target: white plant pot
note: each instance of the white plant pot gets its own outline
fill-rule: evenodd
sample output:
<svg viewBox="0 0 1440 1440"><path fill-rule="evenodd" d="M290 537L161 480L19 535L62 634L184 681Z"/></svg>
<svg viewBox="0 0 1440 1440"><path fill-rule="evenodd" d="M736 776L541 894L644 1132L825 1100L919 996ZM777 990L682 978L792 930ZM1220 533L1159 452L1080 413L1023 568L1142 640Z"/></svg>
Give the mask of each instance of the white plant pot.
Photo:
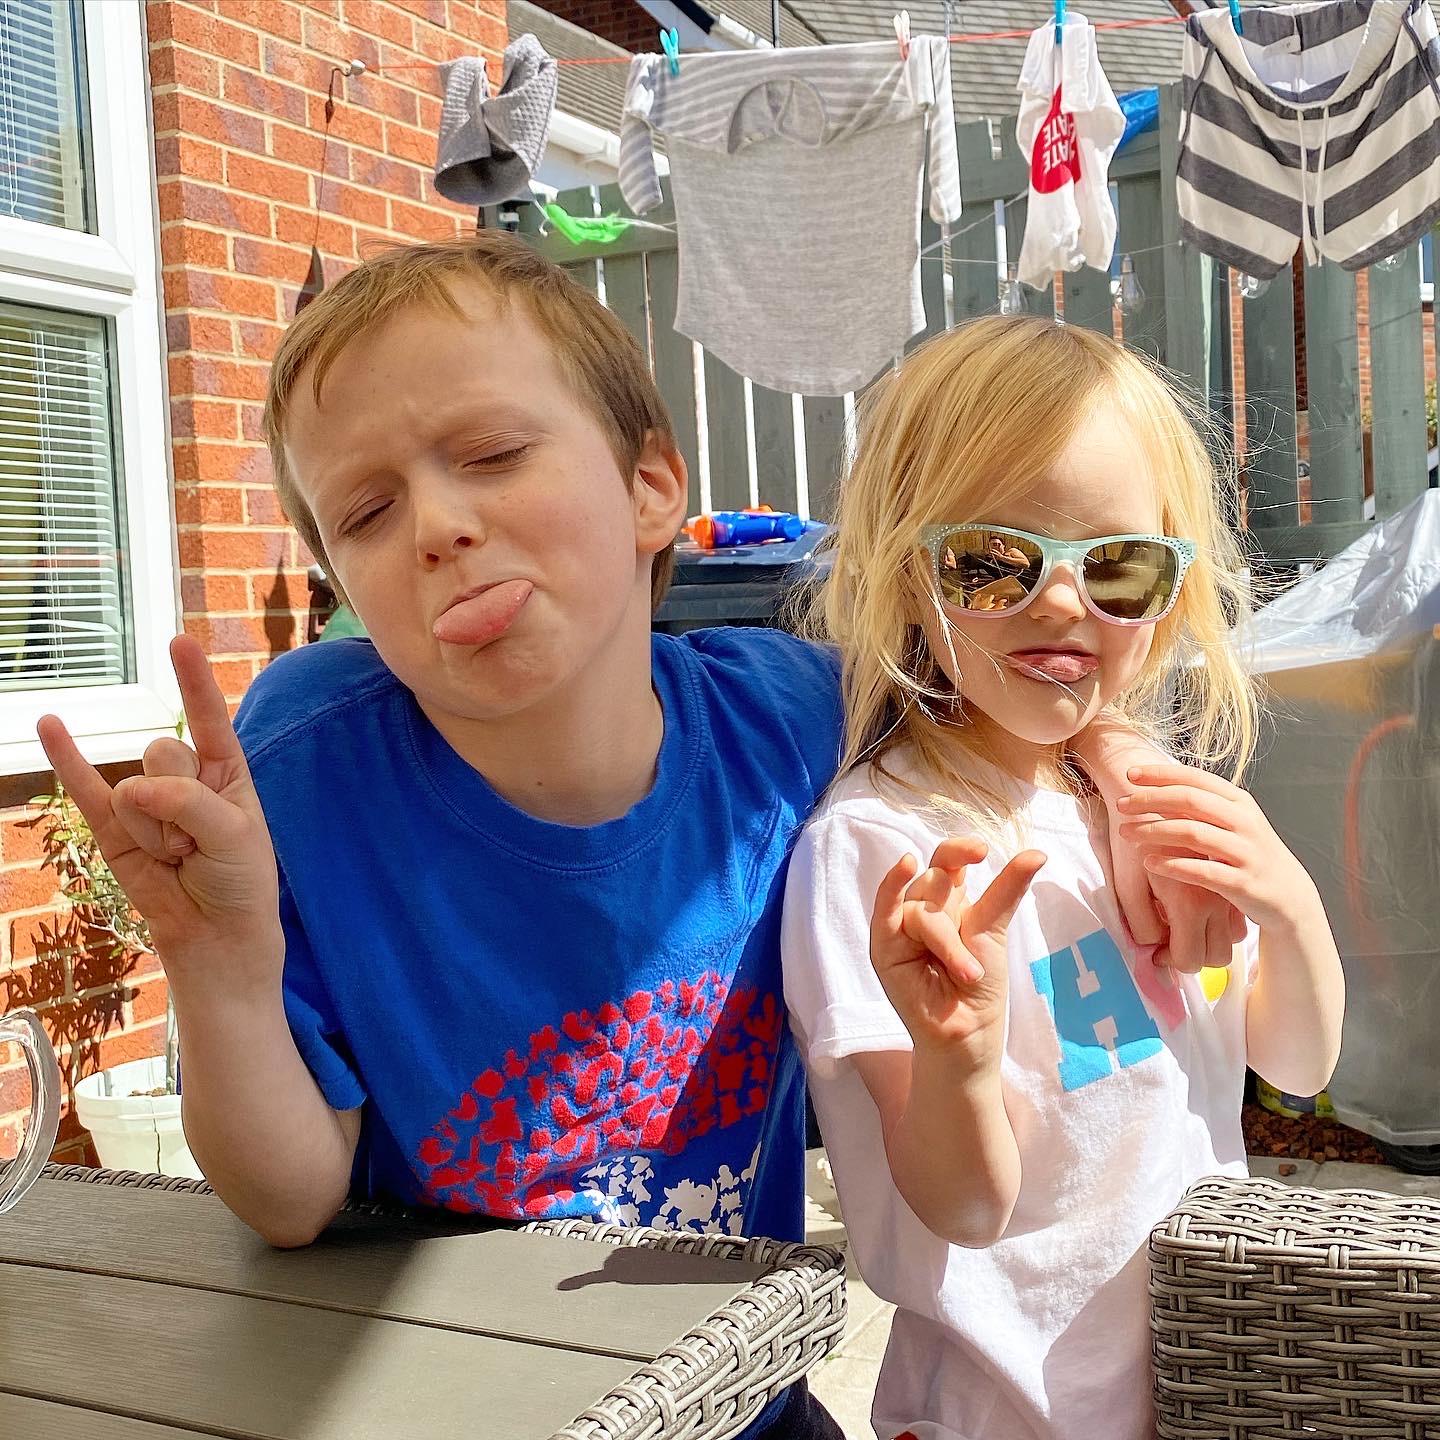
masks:
<svg viewBox="0 0 1440 1440"><path fill-rule="evenodd" d="M164 1056L125 1063L81 1080L75 1087L76 1114L81 1124L90 1132L102 1167L199 1179L203 1177L186 1146L181 1120L181 1103L178 1095L153 1096L141 1093L163 1087L166 1081Z"/></svg>

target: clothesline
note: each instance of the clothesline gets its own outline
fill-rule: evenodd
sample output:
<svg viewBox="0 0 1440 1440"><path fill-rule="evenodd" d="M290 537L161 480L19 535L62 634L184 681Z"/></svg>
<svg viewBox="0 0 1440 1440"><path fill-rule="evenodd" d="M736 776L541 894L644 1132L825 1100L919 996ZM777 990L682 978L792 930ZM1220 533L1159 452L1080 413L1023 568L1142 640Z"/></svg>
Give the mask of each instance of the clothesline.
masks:
<svg viewBox="0 0 1440 1440"><path fill-rule="evenodd" d="M1122 255L1132 258L1161 251L1180 248L1181 241L1173 241L1139 249L1119 251ZM975 259L951 255L948 262L952 265L978 265L996 271L998 262L997 258ZM931 245L922 250L920 259L929 261L944 260L945 256L939 256L928 253L938 247Z"/></svg>
<svg viewBox="0 0 1440 1440"><path fill-rule="evenodd" d="M932 253L941 250L972 230L995 223L993 211L957 229L950 230L939 239L921 248L918 254L921 259L946 258ZM627 216L611 217L628 228L642 228L672 234L676 233L676 226L646 221ZM1122 252L1132 257L1177 247L1179 242L1166 242L1161 244ZM948 258L951 264L973 264L995 266L994 259L969 259L952 255ZM1028 189L1003 200L999 203L1006 209L1027 198ZM534 201L543 211L546 207L539 202ZM554 222L547 217L546 228Z"/></svg>
<svg viewBox="0 0 1440 1440"><path fill-rule="evenodd" d="M1184 17L1177 15L1124 20L1091 22L1095 31L1114 31L1145 27L1166 26L1183 23ZM1013 39L1028 39L1031 30L1000 31L953 34L949 38L951 45L990 42ZM555 63L560 66L629 64L634 57L631 53L618 56L602 56L557 58ZM364 65L364 73L395 73L420 70L433 71L446 62L429 61L401 64ZM346 65L335 61L337 69L345 73Z"/></svg>
<svg viewBox="0 0 1440 1440"><path fill-rule="evenodd" d="M1215 253L1206 237L1224 230L1210 213L1223 203L1243 218L1256 154L1277 158L1265 117L1251 118L1255 134L1227 131L1205 139L1212 176L1177 195L1180 217L1199 232L1195 241L1158 243L1127 252L1119 246L1115 190L1108 180L1108 162L1127 136L1155 121L1155 91L1118 101L1101 69L1096 32L1180 24L1180 15L1085 23L1075 45L1056 46L1052 27L952 34L949 1L944 35L911 36L897 17L898 44L921 45L925 66L940 81L952 68L952 45L1017 39L1027 42L1017 87L1022 99L1014 130L1020 151L1030 157L1028 184L1011 196L984 202L964 217L947 83L938 83L927 107L903 85L907 74L886 43L793 49L738 52L761 68L718 69L699 103L648 110L643 128L626 129L621 187L627 205L641 215L663 198L655 152L656 136L682 141L714 111L736 104L757 76L834 56L848 78L842 97L859 96L877 113L922 119L926 129L931 213L942 221L919 246L916 230L875 235L837 251L823 287L797 288L764 229L709 204L706 184L691 187L699 199L670 225L619 214L569 215L555 203L543 205L542 233L552 230L598 257L631 226L666 233L681 252L697 248L702 258L722 238L727 262L752 279L717 294L707 265L681 266L676 306L691 318L684 333L753 381L778 391L846 393L934 320L922 304L920 263L943 266L960 293L983 300L991 282L977 273L960 286L960 266L982 266L997 284L999 313L1017 315L1030 307L1024 291L1049 288L1058 273L1088 272L1075 286L1095 299L1106 298L1127 318L1164 302L1146 294L1137 261L1193 243L1204 253ZM375 73L424 72L448 77L436 168L436 192L456 201L484 206L533 179L544 144L544 130L523 117L541 105L554 108L557 64L632 64L632 55L550 58L533 35L522 35L507 50L503 92L512 103L490 115L490 79L479 57L374 66ZM1414 110L1430 115L1434 97L1396 32L1388 67L1405 81L1399 89L1408 109L1386 119L1384 134L1405 164L1387 184L1398 191L1413 224L1440 204L1440 143L1430 128L1423 144L1410 138ZM827 203L808 218L831 234L838 224L850 233L849 197L865 189L881 214L913 213L925 173L902 166L860 166L842 141L825 153ZM1326 242L1323 197L1331 116L1327 106L1321 124L1319 166L1309 167L1303 117L1297 115L1299 159L1294 184L1307 258L1313 265ZM1216 7L1186 32L1187 69L1193 69L1193 47L1213 44L1216 31L1234 23L1235 0ZM686 88L672 30L664 40L669 66L647 56L645 82L657 92ZM1342 242L1369 264L1388 258L1397 235L1375 236L1352 226ZM1225 99L1245 78L1207 60L1196 83ZM326 106L326 139L342 79L368 73L359 60L332 67ZM817 161L807 152L785 151L801 194ZM1404 32L1423 60L1440 38L1427 5L1428 32ZM1273 256L1257 252L1257 263L1243 270L1241 292L1248 299L1264 290L1244 277L1266 274ZM1327 56L1317 52L1307 73L1315 84L1329 79ZM1347 0L1332 0L1349 33L1359 25ZM1249 239L1225 235L1227 264ZM319 273L317 192L311 276ZM497 153L508 157L518 174L495 174ZM1350 183L1335 145L1329 169ZM1181 155L1198 143L1186 126L1181 133ZM474 142L487 126L501 147ZM742 153L723 162L743 169L749 157ZM896 280L908 271L909 304ZM693 82L711 72L696 59ZM833 303L836 294L875 303ZM670 164L678 165L684 147L674 145ZM1109 272L1108 292L1095 292Z"/></svg>

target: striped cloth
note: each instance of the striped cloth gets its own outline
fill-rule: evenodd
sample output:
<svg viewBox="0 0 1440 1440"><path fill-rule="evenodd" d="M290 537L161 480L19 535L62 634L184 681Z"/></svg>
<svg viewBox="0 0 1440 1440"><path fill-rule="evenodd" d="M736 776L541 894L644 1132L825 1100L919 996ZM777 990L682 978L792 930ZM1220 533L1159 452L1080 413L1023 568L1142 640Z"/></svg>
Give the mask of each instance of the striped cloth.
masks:
<svg viewBox="0 0 1440 1440"><path fill-rule="evenodd" d="M1237 35L1226 7L1193 13L1187 20L1184 61L1184 100L1177 191L1182 237L1213 257L1257 278L1271 278L1289 264L1300 239L1308 265L1328 258L1353 271L1371 265L1419 240L1440 218L1440 39L1428 0L1322 0L1243 11L1243 35Z"/></svg>
<svg viewBox="0 0 1440 1440"><path fill-rule="evenodd" d="M942 225L959 219L961 204L948 45L942 37L919 36L904 60L893 42L683 56L675 76L663 56L639 55L631 63L621 132L620 185L627 203L641 215L663 201L654 155L655 138L663 137L669 162L680 259L676 327L740 373L775 390L836 396L860 388L897 355L926 322L920 284L919 242L923 175L929 151L930 215Z"/></svg>

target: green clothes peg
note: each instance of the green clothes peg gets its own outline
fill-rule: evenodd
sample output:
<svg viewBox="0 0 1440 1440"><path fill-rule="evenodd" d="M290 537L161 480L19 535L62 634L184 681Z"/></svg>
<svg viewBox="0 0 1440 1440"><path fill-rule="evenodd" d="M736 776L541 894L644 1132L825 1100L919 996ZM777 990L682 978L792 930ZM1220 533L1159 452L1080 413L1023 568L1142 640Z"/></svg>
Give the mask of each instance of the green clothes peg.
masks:
<svg viewBox="0 0 1440 1440"><path fill-rule="evenodd" d="M632 222L628 218L615 214L598 217L573 217L555 202L544 205L544 214L558 232L574 245L591 244L610 244L619 239L630 227Z"/></svg>

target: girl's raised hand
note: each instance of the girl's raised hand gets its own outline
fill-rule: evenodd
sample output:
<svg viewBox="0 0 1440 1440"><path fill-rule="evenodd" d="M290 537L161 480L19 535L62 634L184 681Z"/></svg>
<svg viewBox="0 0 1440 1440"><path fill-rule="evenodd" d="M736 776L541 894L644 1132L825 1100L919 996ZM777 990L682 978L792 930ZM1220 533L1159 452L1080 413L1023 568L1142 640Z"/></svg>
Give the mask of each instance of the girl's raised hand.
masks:
<svg viewBox="0 0 1440 1440"><path fill-rule="evenodd" d="M282 957L275 858L260 803L224 701L198 642L182 635L171 643L171 656L183 699L193 749L176 739L155 740L144 753L143 775L124 778L113 787L83 758L63 723L56 716L43 716L36 729L57 776L85 817L115 878L149 925L153 941L172 979L213 959L225 969L217 978L234 987L250 977L276 980Z"/></svg>
<svg viewBox="0 0 1440 1440"><path fill-rule="evenodd" d="M1128 817L1119 831L1143 850L1146 869L1157 876L1203 888L1227 901L1262 929L1293 921L1319 903L1318 893L1307 872L1274 831L1254 798L1240 787L1200 769L1177 764L1135 767L1129 774L1137 789L1117 801L1117 808Z"/></svg>
<svg viewBox="0 0 1440 1440"><path fill-rule="evenodd" d="M928 869L920 875L914 857L903 856L880 883L872 916L871 957L884 991L910 1033L917 1049L943 1049L977 1069L1000 1064L1007 996L1006 929L1046 856L1032 849L1013 857L974 903L967 900L965 868L984 859L988 848L982 840L951 838L937 846Z"/></svg>

